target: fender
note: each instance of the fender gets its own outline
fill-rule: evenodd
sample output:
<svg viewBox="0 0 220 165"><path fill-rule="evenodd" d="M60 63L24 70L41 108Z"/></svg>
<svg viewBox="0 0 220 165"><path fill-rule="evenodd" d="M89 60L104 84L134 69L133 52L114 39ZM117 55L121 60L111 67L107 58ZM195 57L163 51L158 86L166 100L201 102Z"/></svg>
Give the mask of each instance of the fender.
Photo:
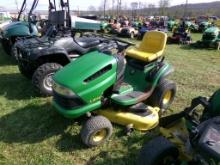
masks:
<svg viewBox="0 0 220 165"><path fill-rule="evenodd" d="M54 47L40 49L40 47L35 49L31 54L29 58L31 61L35 61L39 59L39 58L52 56L60 56L65 57L68 62L71 62L71 60L67 52L64 48L58 47L52 46Z"/></svg>
<svg viewBox="0 0 220 165"><path fill-rule="evenodd" d="M153 82L152 83L152 87L156 87L156 86L160 80L164 79L165 78L171 74L174 70L174 68L169 64L165 62L166 63L164 63L160 66L159 67L157 71L156 70L154 74L153 72L152 78Z"/></svg>
<svg viewBox="0 0 220 165"><path fill-rule="evenodd" d="M36 36L38 35L38 31L35 25L33 24L31 24L31 27L33 31L34 32L30 33L29 24L27 22L23 22L17 21L18 22L13 22L3 27L2 32L2 37L4 38L8 38L20 36Z"/></svg>

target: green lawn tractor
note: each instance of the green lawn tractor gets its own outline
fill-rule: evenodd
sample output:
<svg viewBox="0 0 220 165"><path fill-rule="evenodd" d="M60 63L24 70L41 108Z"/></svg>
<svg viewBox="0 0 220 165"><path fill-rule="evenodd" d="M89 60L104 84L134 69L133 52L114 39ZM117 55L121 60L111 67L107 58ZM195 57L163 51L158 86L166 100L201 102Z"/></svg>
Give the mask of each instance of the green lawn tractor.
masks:
<svg viewBox="0 0 220 165"><path fill-rule="evenodd" d="M202 40L192 44L192 46L194 46L200 48L216 48L218 51L220 47L220 29L217 27L212 27L208 28L208 29L204 31L202 38Z"/></svg>
<svg viewBox="0 0 220 165"><path fill-rule="evenodd" d="M32 36L36 36L38 35L38 31L36 26L35 24L36 20L33 19L36 17L33 17L33 11L36 7L38 3L38 0L34 0L32 4L31 8L28 15L28 21L21 21L21 17L23 12L25 11L27 4L27 0L24 0L17 18L17 20L10 23L4 26L1 31L1 41L3 48L4 49L6 53L10 55L12 53L11 51L15 42L18 37L25 37Z"/></svg>
<svg viewBox="0 0 220 165"><path fill-rule="evenodd" d="M141 150L138 161L139 161L138 165L205 165L218 165L220 161L220 101L220 90L217 90L210 99L203 97L199 97L192 100L191 106L187 108L183 111L179 113L165 117L160 119L160 131L162 135L153 139L149 142L145 144Z"/></svg>
<svg viewBox="0 0 220 165"><path fill-rule="evenodd" d="M198 27L199 32L203 32L211 26L211 23L207 21L203 21L199 23L199 29Z"/></svg>
<svg viewBox="0 0 220 165"><path fill-rule="evenodd" d="M173 101L176 91L176 87L175 83L166 79L166 78L173 70L171 66L164 61L163 52L164 51L167 37L164 32L153 31L146 34L139 48L131 48L126 51L126 57L122 51L131 45L131 43L115 38L110 39L115 46L110 45L103 50L91 52L79 58L66 66L55 74L53 78L54 82L53 89L54 93L53 100L53 104L56 110L65 117L74 119L86 114L91 117L82 128L81 133L82 140L88 147L96 146L106 141L112 135L112 126L111 122L126 126L129 133L133 128L138 130L145 131L155 128L158 124L159 120L159 115L166 110ZM114 53L116 49L118 53Z"/></svg>
<svg viewBox="0 0 220 165"><path fill-rule="evenodd" d="M169 20L167 23L167 27L168 31L172 31L175 26L178 26L178 23L174 20Z"/></svg>

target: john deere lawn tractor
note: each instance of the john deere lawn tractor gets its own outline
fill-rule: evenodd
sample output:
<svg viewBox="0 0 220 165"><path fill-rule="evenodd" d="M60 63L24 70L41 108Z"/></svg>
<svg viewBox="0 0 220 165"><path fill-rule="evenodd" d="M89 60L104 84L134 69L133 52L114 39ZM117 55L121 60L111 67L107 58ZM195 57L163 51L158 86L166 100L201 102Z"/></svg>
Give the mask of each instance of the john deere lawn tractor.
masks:
<svg viewBox="0 0 220 165"><path fill-rule="evenodd" d="M218 51L220 47L220 29L217 27L212 27L208 28L208 29L204 31L202 38L202 40L192 44L192 46L198 47L201 48L216 48Z"/></svg>
<svg viewBox="0 0 220 165"><path fill-rule="evenodd" d="M168 43L171 44L187 44L191 43L192 40L191 35L189 29L185 24L184 21L179 27L175 27L173 28L173 32L172 36L169 36L168 39Z"/></svg>
<svg viewBox="0 0 220 165"><path fill-rule="evenodd" d="M34 17L33 15L33 11L36 7L38 3L39 0L34 0L32 4L31 8L28 15L28 21L22 21L21 18L23 12L25 11L27 3L27 0L24 0L17 18L17 20L10 23L6 25L2 28L1 35L1 42L4 49L7 54L11 54L12 53L11 50L13 46L16 41L17 37L21 37L36 36L38 35L38 31L36 25L35 26L36 20L33 19L37 17Z"/></svg>
<svg viewBox="0 0 220 165"><path fill-rule="evenodd" d="M153 139L149 142L144 145L140 153L138 161L140 165L190 165L194 164L199 165L218 165L220 161L220 98L220 90L217 90L210 99L203 97L199 97L192 100L191 106L187 108L183 111L179 113L170 116L164 117L160 119L161 133L163 135ZM203 109L200 109L202 105Z"/></svg>
<svg viewBox="0 0 220 165"><path fill-rule="evenodd" d="M176 86L174 82L166 79L169 74L173 71L172 67L164 61L163 53L165 48L167 36L164 32L152 31L145 34L144 38L139 47L126 49L125 58L123 51L132 44L128 42L115 38L109 40L115 41L108 47L98 51L91 52L74 61L55 74L53 78L54 82L53 89L54 95L53 100L53 104L57 111L66 117L74 119L84 115L92 116L85 124L82 128L81 133L81 137L84 143L90 147L98 145L106 141L111 136L112 130L112 126L111 122L126 126L131 130L134 128L138 130L145 131L155 128L159 121L159 115L167 109L172 102L174 98L176 90Z"/></svg>

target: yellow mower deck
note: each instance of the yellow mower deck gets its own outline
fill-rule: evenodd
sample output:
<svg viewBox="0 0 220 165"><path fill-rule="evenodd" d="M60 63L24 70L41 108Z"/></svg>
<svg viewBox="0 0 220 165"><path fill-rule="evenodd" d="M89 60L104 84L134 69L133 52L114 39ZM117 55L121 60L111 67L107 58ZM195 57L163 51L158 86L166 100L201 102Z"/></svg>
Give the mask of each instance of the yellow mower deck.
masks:
<svg viewBox="0 0 220 165"><path fill-rule="evenodd" d="M102 110L96 111L97 114L104 116L110 120L112 122L117 124L126 126L128 125L132 125L133 127L134 128L141 131L145 131L150 130L156 127L159 123L159 117L158 113L160 109L156 107L155 108L151 107L148 107L148 109L149 115L145 116L141 116L134 113L122 111L123 110L115 110L111 108Z"/></svg>

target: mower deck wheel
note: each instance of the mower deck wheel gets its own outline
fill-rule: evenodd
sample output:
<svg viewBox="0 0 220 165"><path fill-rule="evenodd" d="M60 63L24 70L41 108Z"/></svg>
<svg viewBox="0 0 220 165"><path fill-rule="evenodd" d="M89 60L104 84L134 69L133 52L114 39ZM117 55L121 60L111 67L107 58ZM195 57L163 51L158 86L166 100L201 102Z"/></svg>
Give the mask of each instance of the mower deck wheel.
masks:
<svg viewBox="0 0 220 165"><path fill-rule="evenodd" d="M55 73L56 72L62 68L62 65L61 65L57 63L46 63L38 67L38 68L34 73L32 78L32 82L37 91L43 96L51 96L52 94L52 86L53 82L52 77Z"/></svg>
<svg viewBox="0 0 220 165"><path fill-rule="evenodd" d="M179 152L176 146L168 140L165 138L161 136L160 136L158 137L157 137L152 140L144 145L141 150L138 157L138 165L168 165L172 164L174 165L179 164L178 160Z"/></svg>
<svg viewBox="0 0 220 165"><path fill-rule="evenodd" d="M112 133L112 129L113 130L111 122L106 118L103 116L94 116L96 117L91 117L84 125L81 130L81 138L84 144L85 144L89 147L93 147L101 144L108 140Z"/></svg>

